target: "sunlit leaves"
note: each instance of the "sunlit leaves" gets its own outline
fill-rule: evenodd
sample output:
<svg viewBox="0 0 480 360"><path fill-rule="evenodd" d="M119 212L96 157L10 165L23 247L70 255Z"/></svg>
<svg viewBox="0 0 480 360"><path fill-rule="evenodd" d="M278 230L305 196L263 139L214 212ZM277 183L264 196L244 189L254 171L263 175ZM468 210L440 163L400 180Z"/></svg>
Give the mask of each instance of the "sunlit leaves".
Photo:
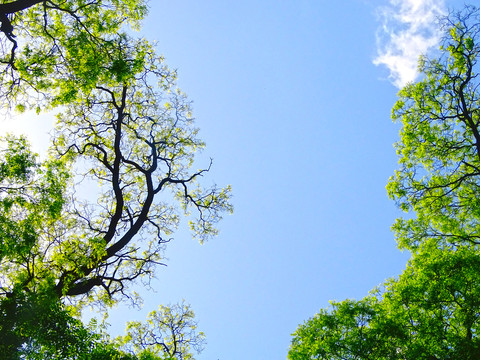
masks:
<svg viewBox="0 0 480 360"><path fill-rule="evenodd" d="M180 222L181 209L190 217L194 234L201 242L217 234L216 224L224 212L231 212L230 188L205 187L202 178L210 171L211 161L198 170L195 155L205 147L194 122L190 101L175 85L176 73L170 70L148 41L132 39L124 33L126 23L137 29L147 9L144 1L122 0L70 0L58 3L50 1L27 2L24 9L11 15L15 38L7 34L0 46L0 99L20 112L58 108L57 125L48 159L40 161L23 138L7 137L0 153L0 315L8 318L0 331L13 336L13 344L7 350L23 359L192 359L192 350L201 350L205 335L197 332L192 310L186 305L163 307L150 314L146 324L132 323L129 327L132 353L128 355L116 350L114 344L105 344L103 335L95 335L72 316L80 316L83 306L95 304L105 308L127 299L136 304L141 302L139 295L130 288L133 283L147 285L163 262L165 247ZM25 320L26 313L37 310L41 313ZM34 322L38 322L38 329L28 330ZM143 343L147 333L153 343Z"/></svg>
<svg viewBox="0 0 480 360"><path fill-rule="evenodd" d="M10 244L26 244L22 252L31 259L25 268L27 275L23 281L34 284L42 275L57 278L55 288L60 296L84 295L76 304L95 302L111 305L122 298L131 298L127 291L128 285L133 281L153 278L155 266L162 264L162 256L165 246L179 222L178 210L174 203L176 197L188 215L193 208L198 219L192 229L201 242L218 233L215 226L224 211L231 211L229 200L230 189L204 189L200 184L201 177L208 172L211 164L203 170L192 170L195 153L205 145L197 136L198 130L194 125L190 105L185 95L175 87L175 73L168 70L161 57L156 57L152 47L144 41L137 41L121 36L112 45L112 54L123 60L116 62L108 57L97 63L99 69L113 69L95 77L90 85L81 86L73 92L58 117L58 126L54 139L56 158L37 165L24 140L11 143L0 172L18 186L19 181L28 182L32 173L30 197L35 198L35 210L30 212L24 203L30 201L18 196L20 190L15 186L16 198L5 198L4 206L7 212L3 224L3 238L8 239ZM77 198L71 190L83 187L97 187L84 199ZM16 210L26 213L9 221L13 202L17 202ZM6 239L3 248L19 252L18 245L8 246ZM76 176L71 178L66 166L77 168ZM78 184L67 192L67 180ZM16 260L13 268L20 269L23 260ZM96 71L94 65L86 65L85 69ZM81 78L90 79L88 73L82 74ZM20 235L25 241L17 241ZM43 218L37 215L44 212Z"/></svg>
<svg viewBox="0 0 480 360"><path fill-rule="evenodd" d="M478 298L480 289L479 274L479 254L471 248L466 247L453 251L437 249L434 244L430 244L422 249L411 261L405 271L398 280L392 280L387 284L383 302L390 319L403 329L403 337L409 341L404 341L401 352L408 359L420 358L427 355L434 356L439 359L453 358L474 359L478 357L480 346L479 339L472 335L478 333L480 322L478 315L480 304Z"/></svg>
<svg viewBox="0 0 480 360"><path fill-rule="evenodd" d="M399 92L399 99L393 109L393 119L402 122L401 139L396 145L401 167L390 180L387 189L391 198L395 199L403 210L415 212L416 217L407 221L397 221L394 227L400 247L412 250L417 249L423 241L431 238L443 244L477 243L480 220L478 209L480 165L479 100L477 77L477 57L480 52L480 48L475 45L480 26L478 10L473 7L467 7L464 11L451 17L447 24L451 29L443 42L441 58L434 59L423 58L420 67L426 78L417 83L408 85Z"/></svg>
<svg viewBox="0 0 480 360"><path fill-rule="evenodd" d="M126 329L127 335L117 338L117 341L126 349L133 353L139 354L141 359L144 356L157 356L163 359L194 360L193 352L201 352L205 343L205 335L201 332L197 331L197 324L194 313L190 306L184 302L178 304L166 306L161 305L157 310L149 313L146 322L129 322Z"/></svg>
<svg viewBox="0 0 480 360"><path fill-rule="evenodd" d="M322 310L299 327L294 334L288 357L289 360L326 359L332 360L349 359L367 359L372 358L381 359L382 353L379 334L373 325L379 315L377 299L372 296L359 301L347 300L340 302L332 302L330 310Z"/></svg>
<svg viewBox="0 0 480 360"><path fill-rule="evenodd" d="M377 289L370 295L358 301L349 300L332 303L331 309L323 310L303 324L294 333L288 359L295 360L322 359L383 359L414 360L445 359L477 359L480 353L480 341L477 335L480 328L479 310L480 306L480 254L470 248L465 248L455 251L436 249L433 243L421 250L409 263L402 275L383 284L383 290Z"/></svg>
<svg viewBox="0 0 480 360"><path fill-rule="evenodd" d="M472 6L466 6L463 12L453 13L444 20L446 34L438 59L420 58L419 68L424 76L423 80L406 85L399 93L399 98L392 111L392 119L401 122L400 141L395 145L401 166L390 179L387 188L388 193L407 214L406 218L398 218L392 227L400 248L409 250L412 256L405 271L397 278L389 280L361 301L333 302L331 309L321 311L296 330L288 356L293 360L324 359L390 359L407 360L480 359L480 300L480 255L478 246L480 242L480 120L477 58L480 53L480 48L477 44L480 31L480 10Z"/></svg>
<svg viewBox="0 0 480 360"><path fill-rule="evenodd" d="M119 0L107 0L86 2L79 0L71 0L60 3L37 1L21 11L15 11L12 22L16 41L13 37L8 38L2 33L0 39L0 81L2 85L1 100L11 105L19 102L28 107L44 108L72 100L71 93L76 86L89 86L102 74L98 65L98 57L109 57L108 48L113 40L128 27L138 29L141 21L148 11L144 1Z"/></svg>
<svg viewBox="0 0 480 360"><path fill-rule="evenodd" d="M93 303L108 307L123 299L138 300L129 290L132 283L140 281L147 285L154 276L156 267L163 264L163 253L180 221L179 207L190 217L193 234L202 242L217 234L216 224L224 212L232 212L232 207L229 202L230 188L204 187L201 181L211 168L211 162L201 170L194 170L195 154L206 146L199 137L188 98L175 85L176 74L165 65L162 57L156 56L152 45L144 40L135 40L121 34L114 39L98 44L88 41L88 36L82 33L69 39L72 58L80 56L79 49L85 40L87 45L82 54L87 55L69 68L77 86L72 88L72 82L60 82L55 85L55 96L52 104L62 105L54 138L53 159L41 166L32 163L36 170L36 204L49 216L48 220L34 216L35 224L24 229L23 233L13 223L4 222L5 239L10 233L23 234L29 241L23 252L28 259L16 259L10 266L7 293L17 278L12 269L18 269L26 286L33 286L45 276L54 279L55 291L59 297L69 297L79 307ZM21 158L7 158L5 173L27 162Z"/></svg>
<svg viewBox="0 0 480 360"><path fill-rule="evenodd" d="M0 256L13 259L20 254L25 255L30 251L38 239L39 233L45 230L47 224L53 222L59 217L65 201L64 194L67 180L69 176L63 162L55 160L47 161L42 164L38 162L36 155L31 152L27 140L23 137L18 138L10 136L4 139L5 147L0 153Z"/></svg>

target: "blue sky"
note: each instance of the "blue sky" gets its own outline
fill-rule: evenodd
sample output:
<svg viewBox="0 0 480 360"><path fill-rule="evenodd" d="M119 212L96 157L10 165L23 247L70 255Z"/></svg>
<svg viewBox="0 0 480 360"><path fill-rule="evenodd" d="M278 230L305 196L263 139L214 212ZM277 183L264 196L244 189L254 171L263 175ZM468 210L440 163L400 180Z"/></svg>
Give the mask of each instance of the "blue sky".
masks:
<svg viewBox="0 0 480 360"><path fill-rule="evenodd" d="M198 360L244 360L285 359L292 333L298 325L334 300L362 297L387 278L398 275L404 268L409 255L397 250L390 227L399 212L387 197L384 185L396 167L396 156L392 144L398 140L399 125L391 123L390 114L399 86L415 78L416 57L438 42L438 34L433 18L453 6L461 6L461 1L411 0L343 0L181 1L154 0L140 35L158 41L158 49L172 68L178 69L180 86L193 101L194 113L207 147L203 158L213 157L214 163L210 178L220 185L232 184L234 195L235 214L222 220L220 236L201 246L190 238L188 232L180 230L166 252L168 266L159 270L154 292L143 292L145 302L143 311L123 307L113 312L110 319L113 334L124 328L125 321L143 318L160 304L174 303L184 299L191 304L196 313L200 329L206 333L208 345ZM45 116L1 123L4 130L31 131L32 142L40 150L50 120Z"/></svg>

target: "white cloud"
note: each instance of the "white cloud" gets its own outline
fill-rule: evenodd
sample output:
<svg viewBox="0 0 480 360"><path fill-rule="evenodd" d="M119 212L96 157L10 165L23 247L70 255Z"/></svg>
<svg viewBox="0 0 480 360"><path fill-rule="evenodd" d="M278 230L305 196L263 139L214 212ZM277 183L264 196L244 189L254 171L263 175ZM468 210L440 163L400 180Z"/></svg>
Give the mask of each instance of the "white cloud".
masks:
<svg viewBox="0 0 480 360"><path fill-rule="evenodd" d="M389 78L395 86L400 88L410 81L414 81L418 75L417 68L419 55L426 54L428 50L437 46L441 36L438 26L438 17L445 14L445 0L390 0L389 5L378 9L382 25L377 34L378 56L372 61L376 65L385 65L390 72Z"/></svg>

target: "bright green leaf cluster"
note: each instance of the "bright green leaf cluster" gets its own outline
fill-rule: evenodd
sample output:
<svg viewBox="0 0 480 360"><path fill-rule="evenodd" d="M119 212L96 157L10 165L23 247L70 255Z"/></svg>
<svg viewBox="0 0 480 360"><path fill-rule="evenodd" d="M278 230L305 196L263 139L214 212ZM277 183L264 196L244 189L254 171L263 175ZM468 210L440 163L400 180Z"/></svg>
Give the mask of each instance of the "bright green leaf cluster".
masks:
<svg viewBox="0 0 480 360"><path fill-rule="evenodd" d="M158 311L153 311L149 313L145 323L136 321L127 323L126 335L118 338L115 340L128 352L140 355L140 359L158 359L156 358L175 360L194 360L194 358L192 350L198 353L202 351L205 344L205 335L201 332L197 332L197 324L194 313L190 306L183 301L178 304L166 306L160 305Z"/></svg>
<svg viewBox="0 0 480 360"><path fill-rule="evenodd" d="M443 56L439 59L429 60L424 58L421 68L425 76L424 80L407 86L400 91L398 100L393 109L393 119L402 123L401 138L396 147L401 167L390 180L387 187L390 197L395 200L404 211L414 213L416 217L405 220L400 219L393 227L400 247L412 250L417 249L423 242L434 241L444 245L448 244L473 243L479 240L480 218L478 188L480 172L479 96L476 65L480 50L474 39L480 29L480 17L477 9L468 7L464 13L458 15L449 35L445 40Z"/></svg>

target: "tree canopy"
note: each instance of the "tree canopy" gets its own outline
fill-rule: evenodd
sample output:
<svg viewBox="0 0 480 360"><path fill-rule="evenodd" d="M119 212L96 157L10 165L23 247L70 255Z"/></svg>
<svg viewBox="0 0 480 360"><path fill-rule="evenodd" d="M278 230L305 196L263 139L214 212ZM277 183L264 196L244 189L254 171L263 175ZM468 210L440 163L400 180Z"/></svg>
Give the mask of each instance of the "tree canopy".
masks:
<svg viewBox="0 0 480 360"><path fill-rule="evenodd" d="M294 334L288 358L292 360L319 359L418 359L422 360L447 359L477 359L480 355L480 340L477 335L480 328L479 310L480 272L480 255L478 251L463 247L457 251L432 248L413 257L405 270L398 278L387 281L381 288L373 290L370 295L358 301L352 300L331 303L331 308L323 310L300 326Z"/></svg>
<svg viewBox="0 0 480 360"><path fill-rule="evenodd" d="M108 53L102 51L103 47L116 39L118 34L125 30L126 24L137 29L148 10L145 1L121 0L98 0L94 1L74 0L62 1L40 0L18 0L14 1L2 0L0 6L0 30L4 35L0 41L1 87L0 97L4 103L14 102L18 106L26 106L40 109L54 101L58 102L62 100L70 101L63 96L74 88L88 89L94 85L100 72L110 71L114 72L119 69L101 68L101 61Z"/></svg>
<svg viewBox="0 0 480 360"><path fill-rule="evenodd" d="M203 332L197 332L197 324L194 313L190 306L184 302L178 304L167 306L160 305L157 311L153 311L149 314L145 323L136 321L127 323L127 334L117 339L126 351L131 354L139 354L142 356L161 354L165 354L168 359L189 360L194 359L191 350L192 349L198 352L202 351L205 341L205 336Z"/></svg>
<svg viewBox="0 0 480 360"><path fill-rule="evenodd" d="M452 13L442 21L445 36L436 57L421 57L419 64L422 80L406 85L399 93L399 98L392 111L392 119L401 122L400 139L396 144L400 167L388 182L387 189L389 195L407 215L398 219L392 226L399 248L411 251L412 256L405 271L398 277L387 281L363 299L332 302L330 309L324 309L300 326L294 334L288 356L290 360L331 359L478 359L480 355L480 317L479 287L480 283L480 202L480 120L478 67L477 62L480 51L480 9L467 5L462 11Z"/></svg>
<svg viewBox="0 0 480 360"><path fill-rule="evenodd" d="M126 299L136 304L138 295L130 289L133 283L148 284L163 261L164 251L179 223L182 212L189 220L193 235L202 243L217 234L216 224L225 212L231 212L229 187L203 187L201 179L211 170L212 160L197 169L195 155L205 147L194 123L190 101L176 85L176 73L168 68L151 43L130 36L123 32L127 25L138 27L146 12L144 1L117 0L82 1L17 0L0 4L2 47L0 51L0 99L16 110L34 109L40 111L57 107L57 123L48 157L42 158L32 152L25 137L5 136L0 151L0 330L4 335L0 348L14 358L44 359L91 358L143 358L192 358L180 335L190 334L195 349L200 349L202 335L196 334L193 313L188 306L173 307L162 315L168 317L182 316L191 322L182 325L187 333L176 332L170 344L146 349L141 355L117 350L118 346L77 319L83 306L92 304L107 307ZM34 323L42 324L37 330L25 330ZM152 313L149 323L163 319Z"/></svg>
<svg viewBox="0 0 480 360"><path fill-rule="evenodd" d="M390 180L387 187L390 197L396 200L400 207L415 214L413 218L399 219L393 227L400 247L413 251L423 244L433 242L440 246L451 246L479 243L479 208L478 191L480 162L480 147L477 64L480 48L479 34L480 26L479 10L469 5L463 12L455 14L444 20L445 36L438 58L422 58L418 68L424 76L424 80L410 84L400 91L398 100L393 109L393 119L402 123L400 135L401 139L396 145L401 167Z"/></svg>

